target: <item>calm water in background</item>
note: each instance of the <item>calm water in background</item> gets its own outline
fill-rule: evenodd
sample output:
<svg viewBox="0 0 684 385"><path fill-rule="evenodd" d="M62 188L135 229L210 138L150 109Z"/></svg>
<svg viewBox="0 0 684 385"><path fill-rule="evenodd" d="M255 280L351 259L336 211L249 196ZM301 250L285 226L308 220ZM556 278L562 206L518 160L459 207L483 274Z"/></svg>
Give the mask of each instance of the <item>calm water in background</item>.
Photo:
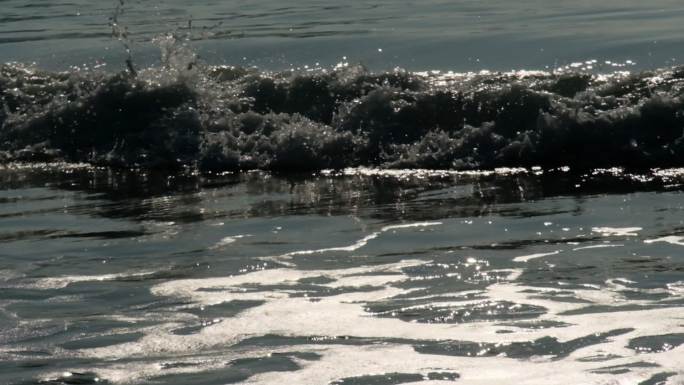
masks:
<svg viewBox="0 0 684 385"><path fill-rule="evenodd" d="M256 65L266 69L285 69L294 66L329 66L347 59L377 69L386 69L398 66L411 70L479 70L542 69L592 59L622 62L633 60L639 68L662 67L678 63L682 58L684 7L680 1L670 0L639 1L635 0L581 1L540 0L494 1L460 0L453 1L439 0L418 1L400 0L357 1L342 3L336 1L304 0L287 3L269 0L203 1L190 2L177 0L126 1L118 21L127 27L132 41L135 59L140 63L153 63L158 52L148 44L155 35L172 31L187 33L190 20L194 45L210 63ZM110 21L118 1L43 1L3 0L0 5L0 61L37 62L41 67L53 68L107 62L111 68L119 69L123 54L122 46L111 39Z"/></svg>

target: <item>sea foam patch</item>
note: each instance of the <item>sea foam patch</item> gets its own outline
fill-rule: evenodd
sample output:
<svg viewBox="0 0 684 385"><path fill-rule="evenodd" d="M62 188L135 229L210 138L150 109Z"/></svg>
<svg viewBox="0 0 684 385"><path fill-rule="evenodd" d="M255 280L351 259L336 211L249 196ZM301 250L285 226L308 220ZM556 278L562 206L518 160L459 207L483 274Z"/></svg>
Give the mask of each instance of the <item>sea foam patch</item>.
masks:
<svg viewBox="0 0 684 385"><path fill-rule="evenodd" d="M74 283L85 282L100 282L121 280L134 279L142 279L153 275L159 272L154 271L147 271L145 272L130 272L109 274L93 275L77 275L53 277L41 278L27 281L28 283L26 286L39 289L60 289Z"/></svg>
<svg viewBox="0 0 684 385"><path fill-rule="evenodd" d="M645 240L644 243L650 244L655 243L662 242L671 244L675 245L684 246L684 236L666 236L664 237L658 238Z"/></svg>
<svg viewBox="0 0 684 385"><path fill-rule="evenodd" d="M616 379L614 367L628 368L620 371L620 381L642 381L666 370L682 376L681 346L645 355L627 347L633 339L661 334L663 329L674 333L684 332L677 307L659 307L656 299L629 300L630 306L642 306L641 311L620 307L627 302L624 291L629 289L629 280L614 278L597 288L591 286L561 290L558 287L527 286L512 279L519 279L520 273L510 274L509 281L495 283L473 293L466 293L461 301L445 302L442 300L426 306L476 308L492 300L546 309L531 324L555 324L560 326L547 328L532 328L526 322L500 323L487 320L457 324L424 324L374 316L365 311L364 305L376 301L410 298L415 289L403 289L396 285L409 280L406 270L429 263L421 260L407 260L390 264L336 270L265 269L231 277L178 280L157 285L152 290L155 295L188 300L201 305L260 298L263 302L232 317L215 322L190 335L173 335L169 330L182 320L174 321L170 314L169 325L148 331L141 340L109 347L83 350L78 353L84 357L121 358L123 357L181 356L205 352L207 363L179 368L156 369L150 364L137 377L126 373L125 367L103 369L103 374L110 370L111 378L122 376L122 382L154 377L164 373L191 373L215 370L221 361L229 362L231 357L291 351L317 353L321 357L315 360L297 360L298 369L277 373L256 373L243 381L250 384L270 384L277 379L295 383L313 384L324 378L327 383L346 379L409 372L422 378L414 383L444 383L430 377L431 372L458 374L458 381L466 384L483 384L510 379L511 373L518 373L525 384L562 383L565 379L587 384L604 384ZM297 296L300 280L325 277L319 284L331 288L349 288L344 292L330 296ZM293 345L258 345L253 347L239 343L256 337L279 336L303 341ZM419 346L462 346L467 340L482 347L471 354L457 354L447 349L415 348ZM516 353L519 349L533 349L521 357ZM684 294L672 289L670 295L682 296ZM354 290L353 288L373 287L372 290ZM415 297L424 302L432 297ZM467 299L469 294L475 294L479 298ZM349 336L351 339L338 339L336 336ZM589 309L597 307L604 310L595 311ZM605 357L601 361L590 357Z"/></svg>
<svg viewBox="0 0 684 385"><path fill-rule="evenodd" d="M593 227L592 231L606 237L611 236L638 236L639 231L644 229L640 227L626 227L622 228L612 227Z"/></svg>
<svg viewBox="0 0 684 385"><path fill-rule="evenodd" d="M544 253L540 253L521 256L516 257L512 260L515 262L527 262L534 259L542 258L548 256L556 255L562 252L562 250L552 251L554 252Z"/></svg>

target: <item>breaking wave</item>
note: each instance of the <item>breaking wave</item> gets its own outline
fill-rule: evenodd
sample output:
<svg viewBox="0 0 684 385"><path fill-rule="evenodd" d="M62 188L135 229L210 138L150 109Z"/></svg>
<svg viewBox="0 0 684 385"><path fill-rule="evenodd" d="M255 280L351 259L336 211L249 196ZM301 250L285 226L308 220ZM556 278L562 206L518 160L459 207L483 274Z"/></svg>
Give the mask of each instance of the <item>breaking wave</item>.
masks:
<svg viewBox="0 0 684 385"><path fill-rule="evenodd" d="M195 168L205 171L227 171L257 169L280 171L300 171L354 167L453 169L459 170L538 166L549 168L568 166L576 170L618 166L630 168L674 167L684 165L684 102L681 96L684 83L684 68L671 68L639 73L617 72L606 75L568 70L558 73L520 71L508 73L414 73L401 70L373 74L360 66L343 63L334 68L300 71L266 72L251 68L201 65L192 54L185 61L169 55L163 65L119 74L79 69L63 72L48 72L14 62L0 66L0 162L68 161L120 167Z"/></svg>

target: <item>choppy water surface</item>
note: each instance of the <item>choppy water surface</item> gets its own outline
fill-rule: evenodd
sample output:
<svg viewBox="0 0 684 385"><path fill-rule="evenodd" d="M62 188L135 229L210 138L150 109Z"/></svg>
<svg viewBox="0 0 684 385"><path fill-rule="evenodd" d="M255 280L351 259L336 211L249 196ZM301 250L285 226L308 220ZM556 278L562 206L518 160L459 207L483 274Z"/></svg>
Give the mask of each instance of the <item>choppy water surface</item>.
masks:
<svg viewBox="0 0 684 385"><path fill-rule="evenodd" d="M635 1L355 1L351 4L318 0L278 1L50 1L0 0L0 149L0 384L296 384L300 385L497 384L684 384L684 169L670 169L684 166L684 68L680 66L684 7L675 0Z"/></svg>
<svg viewBox="0 0 684 385"><path fill-rule="evenodd" d="M270 170L297 171L351 167L418 168L470 170L503 167L530 167L588 169L619 166L642 169L684 166L684 67L677 66L682 7L673 1L604 3L518 1L514 2L362 1L349 6L309 0L289 6L270 1L179 4L176 0L145 3L135 1L53 3L45 6L15 0L2 2L7 11L0 24L0 60L19 61L0 64L0 161L68 161L118 167L196 168L205 171ZM493 55L491 60L477 61L484 53ZM515 67L522 70L497 72Z"/></svg>
<svg viewBox="0 0 684 385"><path fill-rule="evenodd" d="M379 384L428 383L492 384L513 382L528 384L681 384L684 380L684 287L682 178L680 169L633 175L614 170L582 174L502 170L497 173L356 170L291 177L254 173L206 177L118 171L71 166L54 168L12 166L0 170L0 384L154 383L159 384Z"/></svg>

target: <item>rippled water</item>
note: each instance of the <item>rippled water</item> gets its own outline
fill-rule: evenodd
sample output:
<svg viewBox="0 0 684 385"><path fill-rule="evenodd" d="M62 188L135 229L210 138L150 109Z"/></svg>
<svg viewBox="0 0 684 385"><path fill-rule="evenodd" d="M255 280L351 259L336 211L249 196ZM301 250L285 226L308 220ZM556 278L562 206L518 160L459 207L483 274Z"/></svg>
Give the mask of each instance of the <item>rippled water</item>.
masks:
<svg viewBox="0 0 684 385"><path fill-rule="evenodd" d="M171 175L74 167L16 166L0 170L0 383L17 384L155 383L160 384L366 384L437 383L485 384L514 382L528 384L678 384L684 382L684 287L682 178L680 169L637 175L611 170L582 174L503 170L493 173L355 170L288 177L258 173L203 177L190 174Z"/></svg>
<svg viewBox="0 0 684 385"><path fill-rule="evenodd" d="M188 2L176 0L125 1L119 22L128 29L138 62L151 62L156 55L149 42L155 35L172 31L191 34L203 56L213 63L258 65L262 68L282 69L302 65L334 65L344 57L376 69L388 69L398 66L412 70L442 69L459 71L487 69L496 70L552 68L574 62L593 59L623 62L633 60L641 69L674 65L681 59L683 4L678 0L562 1L519 0L515 1L434 0L424 1L399 0L357 1L348 3L320 0L300 0L292 4L271 0L205 1ZM110 22L118 1L69 1L29 2L25 0L3 0L0 18L0 60L36 61L43 67L53 68L107 62L111 68L120 68L122 48L111 36Z"/></svg>
<svg viewBox="0 0 684 385"><path fill-rule="evenodd" d="M295 384L299 385L498 384L684 384L684 169L665 168L684 166L684 69L680 67L684 7L678 1L388 1L297 1L294 5L273 1L51 1L0 0L0 63L0 87L0 384Z"/></svg>

